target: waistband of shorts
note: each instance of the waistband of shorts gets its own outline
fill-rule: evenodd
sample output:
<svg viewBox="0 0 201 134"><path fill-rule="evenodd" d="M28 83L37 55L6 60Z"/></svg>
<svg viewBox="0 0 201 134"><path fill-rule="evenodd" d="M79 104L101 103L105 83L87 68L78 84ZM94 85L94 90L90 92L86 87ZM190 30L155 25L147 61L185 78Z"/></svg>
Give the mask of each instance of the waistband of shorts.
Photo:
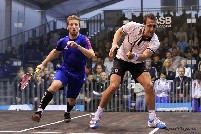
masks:
<svg viewBox="0 0 201 134"><path fill-rule="evenodd" d="M135 63L133 62L129 62L120 58L114 57L118 60L119 60L130 63L137 64L144 64L144 62L139 62Z"/></svg>

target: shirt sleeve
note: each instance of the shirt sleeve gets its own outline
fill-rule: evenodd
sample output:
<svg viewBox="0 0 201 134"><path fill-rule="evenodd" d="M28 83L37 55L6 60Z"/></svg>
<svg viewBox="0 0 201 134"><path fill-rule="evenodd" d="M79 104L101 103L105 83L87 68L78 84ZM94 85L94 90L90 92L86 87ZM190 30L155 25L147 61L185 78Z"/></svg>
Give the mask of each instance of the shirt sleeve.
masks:
<svg viewBox="0 0 201 134"><path fill-rule="evenodd" d="M56 48L57 51L62 51L63 50L65 46L64 47L65 43L64 39L60 39L57 43ZM66 43L66 45L67 45L67 44Z"/></svg>
<svg viewBox="0 0 201 134"><path fill-rule="evenodd" d="M146 48L148 49L154 53L155 53L158 48L159 48L160 44L159 39L158 41L158 37L155 33L154 35L149 43L149 46Z"/></svg>
<svg viewBox="0 0 201 134"><path fill-rule="evenodd" d="M92 49L92 46L90 41L86 36L85 38L86 45L85 48L88 49Z"/></svg>
<svg viewBox="0 0 201 134"><path fill-rule="evenodd" d="M135 22L130 22L122 26L123 31L126 35L127 34L134 28L137 23Z"/></svg>

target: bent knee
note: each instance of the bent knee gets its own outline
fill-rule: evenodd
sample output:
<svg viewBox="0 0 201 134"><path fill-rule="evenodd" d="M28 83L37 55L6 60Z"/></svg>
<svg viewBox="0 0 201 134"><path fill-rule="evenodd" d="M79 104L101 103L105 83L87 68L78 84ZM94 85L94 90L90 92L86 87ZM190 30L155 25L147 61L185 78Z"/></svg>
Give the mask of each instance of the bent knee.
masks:
<svg viewBox="0 0 201 134"><path fill-rule="evenodd" d="M57 86L50 86L48 89L48 91L55 93L58 91L59 87Z"/></svg>
<svg viewBox="0 0 201 134"><path fill-rule="evenodd" d="M49 88L48 89L49 91L56 92L63 86L61 82L59 81L53 81L53 82Z"/></svg>
<svg viewBox="0 0 201 134"><path fill-rule="evenodd" d="M146 93L154 92L153 91L153 83L149 83L145 85L144 88Z"/></svg>
<svg viewBox="0 0 201 134"><path fill-rule="evenodd" d="M76 99L72 98L67 98L67 102L71 105L75 105L76 101Z"/></svg>

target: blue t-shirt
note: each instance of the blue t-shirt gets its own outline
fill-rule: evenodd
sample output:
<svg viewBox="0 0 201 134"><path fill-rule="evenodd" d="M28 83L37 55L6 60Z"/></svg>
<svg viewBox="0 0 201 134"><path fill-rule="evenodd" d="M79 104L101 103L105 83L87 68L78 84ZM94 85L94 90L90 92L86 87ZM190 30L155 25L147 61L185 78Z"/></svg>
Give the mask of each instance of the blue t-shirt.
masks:
<svg viewBox="0 0 201 134"><path fill-rule="evenodd" d="M81 34L79 34L77 38L73 40L70 39L69 36L62 38L58 41L56 48L57 51L63 51L63 62L60 68L65 69L68 71L81 74L85 74L86 58L87 58L81 51L76 48L69 46L67 46L67 42L69 41L73 41L77 43L79 45L86 49L92 49L91 44L88 38L85 36Z"/></svg>

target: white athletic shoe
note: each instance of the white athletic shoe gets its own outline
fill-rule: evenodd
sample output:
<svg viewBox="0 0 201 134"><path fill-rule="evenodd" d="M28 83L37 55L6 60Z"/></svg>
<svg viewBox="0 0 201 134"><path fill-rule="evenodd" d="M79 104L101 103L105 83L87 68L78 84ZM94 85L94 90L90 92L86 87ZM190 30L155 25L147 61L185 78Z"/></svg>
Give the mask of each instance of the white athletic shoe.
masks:
<svg viewBox="0 0 201 134"><path fill-rule="evenodd" d="M90 127L90 128L94 129L98 128L98 124L102 115L102 111L99 111L98 113L98 111L94 114L92 114L92 118L89 125Z"/></svg>
<svg viewBox="0 0 201 134"><path fill-rule="evenodd" d="M148 127L153 128L165 129L167 127L165 123L161 121L158 117L156 117L152 120L149 119L148 122Z"/></svg>

